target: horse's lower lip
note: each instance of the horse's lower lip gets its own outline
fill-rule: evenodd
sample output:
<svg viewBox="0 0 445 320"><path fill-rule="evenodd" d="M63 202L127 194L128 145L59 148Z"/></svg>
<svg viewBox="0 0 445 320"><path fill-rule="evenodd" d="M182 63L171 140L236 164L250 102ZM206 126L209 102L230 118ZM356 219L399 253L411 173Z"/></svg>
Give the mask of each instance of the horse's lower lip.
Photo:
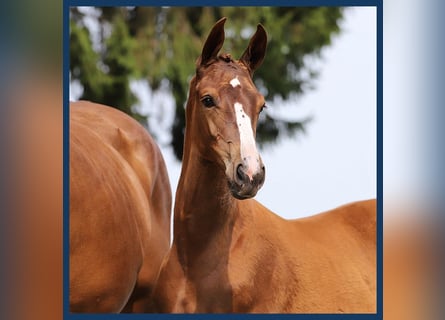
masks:
<svg viewBox="0 0 445 320"><path fill-rule="evenodd" d="M239 200L243 200L248 199L253 197L253 195L247 195L249 196L241 195L237 193L232 192L232 194L235 198Z"/></svg>
<svg viewBox="0 0 445 320"><path fill-rule="evenodd" d="M240 185L237 184L233 182L229 182L229 188L231 193L233 197L237 198L235 199L243 200L251 198L255 196L259 188L246 186L244 184Z"/></svg>

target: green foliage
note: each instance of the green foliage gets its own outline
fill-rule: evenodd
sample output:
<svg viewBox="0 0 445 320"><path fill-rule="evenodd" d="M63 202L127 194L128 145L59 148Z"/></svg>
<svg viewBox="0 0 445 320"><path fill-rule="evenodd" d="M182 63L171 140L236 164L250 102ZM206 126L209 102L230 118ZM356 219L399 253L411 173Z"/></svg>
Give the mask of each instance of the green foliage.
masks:
<svg viewBox="0 0 445 320"><path fill-rule="evenodd" d="M145 78L153 90L157 90L162 81L167 81L176 102L176 116L171 130L173 148L179 160L182 156L183 134L185 125L184 108L188 91L188 83L195 70L195 63L209 30L217 20L223 16L229 17L226 26L226 40L222 51L229 52L235 57L239 57L245 48L258 23L262 23L266 28L269 38L267 54L263 64L255 74L255 83L269 101L278 98L288 99L290 95L302 94L310 88L317 76L317 70L313 70L305 58L312 55L318 55L323 47L330 44L332 36L340 31L339 24L342 17L342 9L334 7L155 7L102 7L100 17L103 48L99 53L93 50L88 30L82 24L82 13L75 8L71 9L70 67L72 79L78 79L84 87L83 98L115 106L140 119L144 118L131 109L137 100L129 89L129 80ZM258 142L262 145L273 143L281 136L291 136L303 130L308 119L297 122L275 119L268 115L260 119L257 135ZM113 26L111 34L107 37L104 31L107 25Z"/></svg>
<svg viewBox="0 0 445 320"><path fill-rule="evenodd" d="M80 80L84 90L81 98L98 102L115 107L129 114L142 121L147 119L143 116L133 112L131 107L138 101L135 96L131 91L129 86L130 80L136 75L137 65L133 53L136 47L136 41L129 35L128 26L122 15L114 15L111 17L113 27L111 35L104 40L105 52L97 52L93 50L88 29L84 26L80 25L72 20L70 23L70 64L71 78Z"/></svg>
<svg viewBox="0 0 445 320"><path fill-rule="evenodd" d="M91 45L89 32L87 28L82 26L77 26L72 20L70 23L71 30L70 37L70 69L72 78L80 80L84 88L84 96L95 101L102 101L103 99L102 88L107 80L105 75L97 66L99 60L99 56L93 49Z"/></svg>

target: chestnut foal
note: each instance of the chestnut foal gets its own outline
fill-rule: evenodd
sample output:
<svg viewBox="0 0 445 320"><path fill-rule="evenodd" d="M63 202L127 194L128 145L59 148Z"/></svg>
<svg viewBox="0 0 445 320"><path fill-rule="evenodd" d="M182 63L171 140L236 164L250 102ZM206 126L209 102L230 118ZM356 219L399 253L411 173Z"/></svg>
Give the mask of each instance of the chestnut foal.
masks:
<svg viewBox="0 0 445 320"><path fill-rule="evenodd" d="M352 203L312 217L289 221L278 216L253 199L264 181L265 169L255 143L256 128L258 117L265 103L264 97L258 92L252 80L252 73L261 65L266 50L267 34L260 24L243 55L236 62L229 54L218 55L224 41L224 18L216 23L206 41L196 66L196 74L191 80L186 112L185 144L182 170L176 194L174 214L174 238L172 247L162 266L153 296L157 312L201 313L206 312L341 313L376 313L376 201L371 200Z"/></svg>

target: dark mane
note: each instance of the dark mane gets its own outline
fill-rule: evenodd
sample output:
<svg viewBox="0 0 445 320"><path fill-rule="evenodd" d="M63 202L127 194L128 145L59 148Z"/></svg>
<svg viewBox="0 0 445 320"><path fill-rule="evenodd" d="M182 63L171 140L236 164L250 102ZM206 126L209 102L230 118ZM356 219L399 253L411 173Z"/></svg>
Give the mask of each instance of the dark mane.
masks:
<svg viewBox="0 0 445 320"><path fill-rule="evenodd" d="M201 67L207 68L206 67L215 62L221 61L227 63L227 67L228 66L234 69L238 69L239 68L239 64L232 58L231 54L227 53L222 53L216 58L208 62L206 65L202 66L197 65L196 74L199 79L202 75L202 72Z"/></svg>
<svg viewBox="0 0 445 320"><path fill-rule="evenodd" d="M234 62L233 58L232 57L229 53L224 53L218 56L219 59L224 61L228 63L233 62Z"/></svg>

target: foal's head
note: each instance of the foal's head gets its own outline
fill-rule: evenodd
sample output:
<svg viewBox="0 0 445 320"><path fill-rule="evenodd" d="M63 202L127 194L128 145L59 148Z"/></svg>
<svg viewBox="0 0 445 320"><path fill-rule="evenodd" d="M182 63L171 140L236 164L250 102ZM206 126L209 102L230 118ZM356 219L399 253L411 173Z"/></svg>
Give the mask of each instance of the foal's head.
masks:
<svg viewBox="0 0 445 320"><path fill-rule="evenodd" d="M218 55L224 41L224 25L226 17L216 23L209 34L197 63L196 75L192 78L187 109L187 121L192 137L193 143L197 148L201 160L217 164L224 170L230 191L235 198L242 199L254 197L263 184L265 175L265 168L256 147L255 139L257 122L259 115L265 104L265 99L257 90L252 80L252 74L262 63L266 50L267 36L263 27L259 25L247 48L239 60L233 60L229 54Z"/></svg>

